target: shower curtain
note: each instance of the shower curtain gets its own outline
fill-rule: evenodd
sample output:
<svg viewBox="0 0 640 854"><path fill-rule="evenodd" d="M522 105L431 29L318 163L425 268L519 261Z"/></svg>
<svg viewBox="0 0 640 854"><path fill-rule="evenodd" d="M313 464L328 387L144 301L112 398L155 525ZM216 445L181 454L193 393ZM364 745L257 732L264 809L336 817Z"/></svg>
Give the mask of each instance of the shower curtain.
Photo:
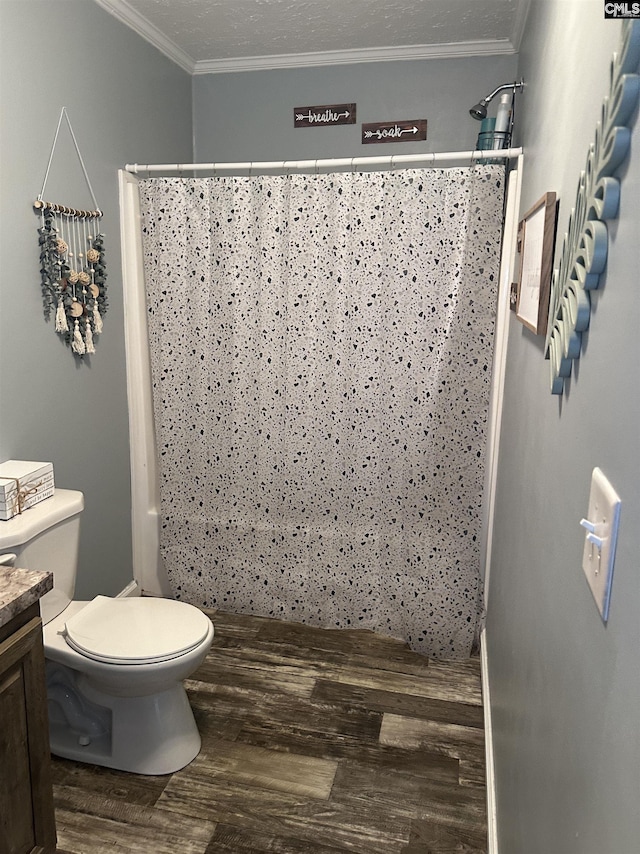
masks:
<svg viewBox="0 0 640 854"><path fill-rule="evenodd" d="M161 553L175 597L195 604L325 626L371 629L406 639L413 648L437 658L469 655L482 609L479 551L487 419L502 222L504 166L476 165L464 168L278 176L146 179L140 182L145 273L161 501Z"/></svg>

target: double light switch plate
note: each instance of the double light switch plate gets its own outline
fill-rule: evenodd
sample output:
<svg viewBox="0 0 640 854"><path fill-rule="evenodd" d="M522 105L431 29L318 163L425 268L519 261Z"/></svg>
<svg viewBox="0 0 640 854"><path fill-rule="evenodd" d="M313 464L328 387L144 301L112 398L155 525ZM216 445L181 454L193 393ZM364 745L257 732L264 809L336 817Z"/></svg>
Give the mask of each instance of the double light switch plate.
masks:
<svg viewBox="0 0 640 854"><path fill-rule="evenodd" d="M585 539L582 566L602 619L606 622L608 618L609 605L621 501L614 488L599 468L593 468L588 514L580 523L585 530Z"/></svg>

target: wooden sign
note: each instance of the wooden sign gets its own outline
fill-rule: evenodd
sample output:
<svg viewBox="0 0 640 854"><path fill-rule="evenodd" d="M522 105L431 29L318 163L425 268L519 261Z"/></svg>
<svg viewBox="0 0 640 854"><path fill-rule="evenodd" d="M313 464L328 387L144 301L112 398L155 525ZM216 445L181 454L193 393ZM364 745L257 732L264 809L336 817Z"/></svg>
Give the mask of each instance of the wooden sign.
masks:
<svg viewBox="0 0 640 854"><path fill-rule="evenodd" d="M294 127L298 128L303 127L322 127L338 125L355 124L356 120L356 104L346 104L311 106L299 107L294 108Z"/></svg>
<svg viewBox="0 0 640 854"><path fill-rule="evenodd" d="M406 121L362 124L362 144L392 143L422 141L427 139L427 120L412 120Z"/></svg>

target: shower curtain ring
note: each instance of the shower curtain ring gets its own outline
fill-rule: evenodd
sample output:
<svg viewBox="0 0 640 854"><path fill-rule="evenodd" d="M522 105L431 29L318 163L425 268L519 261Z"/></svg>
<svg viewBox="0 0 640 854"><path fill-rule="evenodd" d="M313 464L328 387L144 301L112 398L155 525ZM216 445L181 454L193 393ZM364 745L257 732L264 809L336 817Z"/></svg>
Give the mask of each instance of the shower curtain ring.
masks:
<svg viewBox="0 0 640 854"><path fill-rule="evenodd" d="M317 158L314 162L314 171L316 175L319 174L319 168L318 161Z"/></svg>

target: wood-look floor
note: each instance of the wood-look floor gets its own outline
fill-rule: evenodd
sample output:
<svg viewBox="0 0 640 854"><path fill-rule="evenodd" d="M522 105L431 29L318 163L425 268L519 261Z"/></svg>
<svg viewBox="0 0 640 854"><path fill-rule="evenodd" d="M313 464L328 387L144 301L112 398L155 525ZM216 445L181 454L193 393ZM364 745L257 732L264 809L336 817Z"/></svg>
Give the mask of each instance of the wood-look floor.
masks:
<svg viewBox="0 0 640 854"><path fill-rule="evenodd" d="M433 662L409 650L403 643L365 631L330 631L268 619L210 612L217 629L209 658L185 685L202 735L202 753L185 769L164 777L145 777L53 758L53 770L59 854L212 854L274 852L278 854L426 854L430 852L465 852L475 854L486 851L486 819L483 722L478 658L462 662Z"/></svg>

